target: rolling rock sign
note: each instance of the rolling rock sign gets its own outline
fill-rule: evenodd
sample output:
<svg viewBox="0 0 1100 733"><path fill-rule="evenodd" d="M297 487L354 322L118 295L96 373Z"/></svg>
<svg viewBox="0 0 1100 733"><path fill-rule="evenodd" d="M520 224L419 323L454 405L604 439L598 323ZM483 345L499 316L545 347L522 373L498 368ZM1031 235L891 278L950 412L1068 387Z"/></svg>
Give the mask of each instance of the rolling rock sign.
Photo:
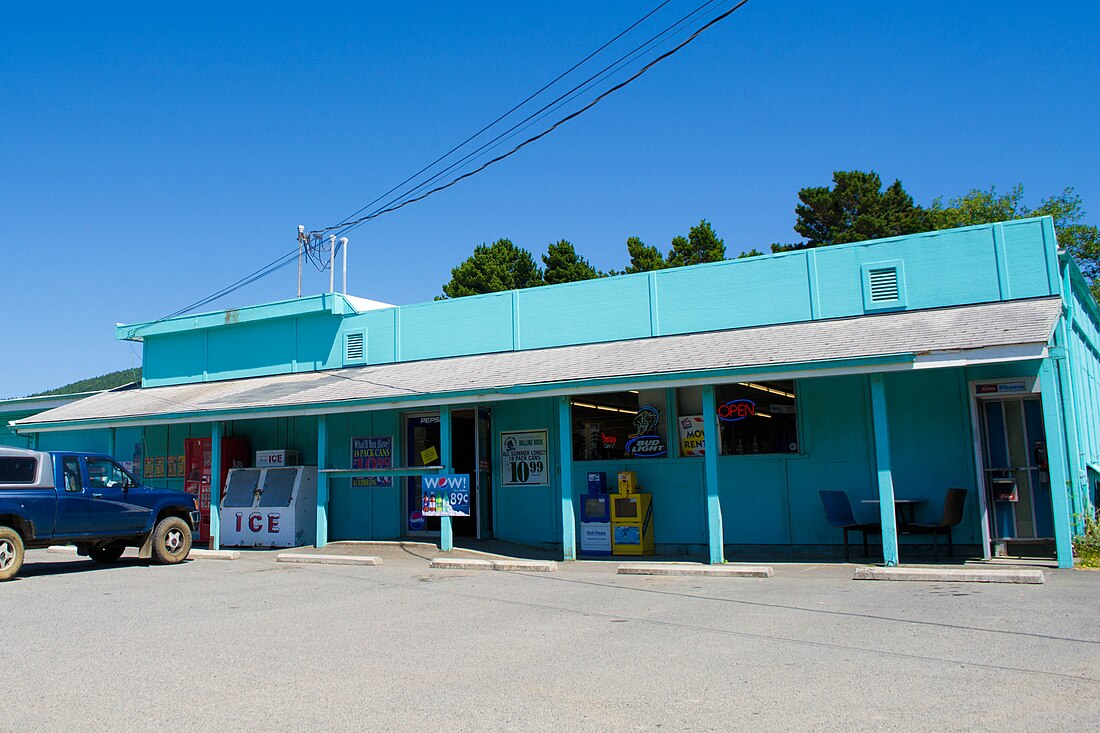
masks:
<svg viewBox="0 0 1100 733"><path fill-rule="evenodd" d="M639 409L634 419L635 432L625 444L625 451L627 455L636 458L644 458L661 457L667 455L667 447L660 437L656 432L660 419L659 411L655 407L645 406Z"/></svg>

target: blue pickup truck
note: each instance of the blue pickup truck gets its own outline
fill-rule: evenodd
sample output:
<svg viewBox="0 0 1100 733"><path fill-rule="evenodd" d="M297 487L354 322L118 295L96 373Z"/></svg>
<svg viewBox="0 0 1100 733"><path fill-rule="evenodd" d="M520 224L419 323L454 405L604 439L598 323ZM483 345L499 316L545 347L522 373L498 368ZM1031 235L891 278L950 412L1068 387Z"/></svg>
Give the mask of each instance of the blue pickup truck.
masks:
<svg viewBox="0 0 1100 733"><path fill-rule="evenodd" d="M110 457L102 454L77 452L46 452L0 447L0 582L14 577L22 565L25 549L43 547L53 544L75 544L79 553L99 562L113 562L121 556L126 547L140 547L139 556L170 564L182 562L191 550L192 534L199 520L194 496L186 492L146 487Z"/></svg>

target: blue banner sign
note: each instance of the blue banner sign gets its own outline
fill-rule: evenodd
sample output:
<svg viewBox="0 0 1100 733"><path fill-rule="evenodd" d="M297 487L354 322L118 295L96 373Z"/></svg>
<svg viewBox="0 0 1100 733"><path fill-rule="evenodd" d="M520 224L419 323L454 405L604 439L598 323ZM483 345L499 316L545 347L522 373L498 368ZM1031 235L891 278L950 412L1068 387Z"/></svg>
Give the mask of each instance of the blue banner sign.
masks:
<svg viewBox="0 0 1100 733"><path fill-rule="evenodd" d="M435 516L467 517L471 515L470 490L470 476L466 474L457 475L421 475L422 489L422 515L426 517Z"/></svg>

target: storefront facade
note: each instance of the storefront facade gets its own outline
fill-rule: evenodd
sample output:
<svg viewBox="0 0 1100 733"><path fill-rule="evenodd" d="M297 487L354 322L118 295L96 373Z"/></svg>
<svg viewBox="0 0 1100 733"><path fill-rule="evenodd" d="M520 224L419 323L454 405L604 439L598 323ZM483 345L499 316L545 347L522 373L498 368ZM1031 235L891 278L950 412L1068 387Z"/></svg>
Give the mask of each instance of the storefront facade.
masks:
<svg viewBox="0 0 1100 733"><path fill-rule="evenodd" d="M302 463L321 466L317 504L317 543L346 539L471 536L560 549L567 560L576 557L588 474L633 471L652 500L654 540L659 554L700 553L714 562L791 547L820 548L840 542L840 531L826 522L819 490L843 490L857 513L882 519L885 562L905 561L907 545L928 540L900 535L894 500L905 498L916 521L938 521L949 488L966 489L963 518L953 532L954 542L987 556L1009 541L1054 541L1060 565L1072 564L1069 540L1093 505L1100 437L1100 315L1075 264L1057 249L1052 222L1041 218L402 307L331 294L217 313L118 327L118 337L144 343L143 389L97 396L15 421L14 428L44 449L80 447L107 451L156 483L183 485L183 475L170 475L187 437L247 437L252 450L293 449ZM444 520L422 516L421 467L436 465L470 476L471 518ZM349 471L368 464L394 474Z"/></svg>

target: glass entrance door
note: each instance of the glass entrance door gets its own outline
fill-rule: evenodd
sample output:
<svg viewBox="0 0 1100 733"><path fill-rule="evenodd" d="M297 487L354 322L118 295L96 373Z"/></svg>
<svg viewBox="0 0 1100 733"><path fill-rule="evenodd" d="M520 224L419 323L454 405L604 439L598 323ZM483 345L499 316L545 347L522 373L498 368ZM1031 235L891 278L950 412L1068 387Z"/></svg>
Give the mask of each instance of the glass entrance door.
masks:
<svg viewBox="0 0 1100 733"><path fill-rule="evenodd" d="M452 437L452 473L469 474L471 483L471 517L452 517L452 530L456 537L487 537L491 535L491 475L489 414L487 410L464 409L451 411ZM441 435L439 412L433 412L406 416L406 463L407 467L438 466L441 461L440 439ZM412 536L437 536L440 530L440 518L422 516L422 489L420 476L405 477L405 499L404 503L405 533Z"/></svg>
<svg viewBox="0 0 1100 733"><path fill-rule="evenodd" d="M991 540L1020 539L1048 539L1053 537L1053 515L1046 459L1045 436L1040 398L1029 397L979 398L983 467L990 519Z"/></svg>

